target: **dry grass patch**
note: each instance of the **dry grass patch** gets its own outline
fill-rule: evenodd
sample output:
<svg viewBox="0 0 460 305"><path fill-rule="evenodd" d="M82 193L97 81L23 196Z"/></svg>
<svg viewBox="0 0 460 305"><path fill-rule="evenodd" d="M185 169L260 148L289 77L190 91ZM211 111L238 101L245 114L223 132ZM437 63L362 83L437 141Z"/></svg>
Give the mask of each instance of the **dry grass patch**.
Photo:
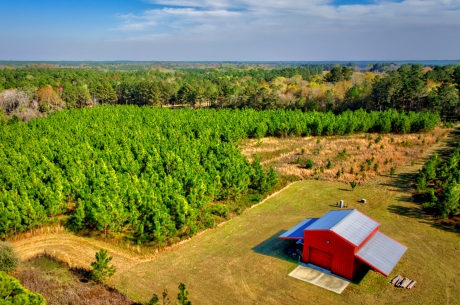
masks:
<svg viewBox="0 0 460 305"><path fill-rule="evenodd" d="M261 160L263 164L272 165L282 175L293 175L301 179L312 179L338 181L347 183L355 181L361 184L369 181L379 174L392 174L397 171L400 166L410 164L420 157L428 149L447 136L447 129L437 128L429 133L409 134L387 134L383 135L377 134L361 134L342 136L293 138L289 139L271 138L265 138L261 140L250 140L240 143L243 153L251 160L253 155L257 155ZM306 168L305 164L308 159L312 161L314 165L310 168Z"/></svg>
<svg viewBox="0 0 460 305"><path fill-rule="evenodd" d="M87 305L91 304L110 305L122 305L135 304L132 300L113 289L108 288L102 285L97 285L84 276L78 275L68 269L66 265L50 257L40 256L23 262L19 270L15 272L14 276L19 279L22 285L33 292L37 292L44 296L48 305L65 305L69 304L76 305Z"/></svg>

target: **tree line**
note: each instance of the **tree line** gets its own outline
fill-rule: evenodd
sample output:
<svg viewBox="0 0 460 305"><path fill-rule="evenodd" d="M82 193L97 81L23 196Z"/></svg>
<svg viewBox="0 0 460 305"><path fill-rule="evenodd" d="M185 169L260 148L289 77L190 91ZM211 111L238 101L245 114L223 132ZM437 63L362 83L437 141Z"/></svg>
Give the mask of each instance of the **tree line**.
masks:
<svg viewBox="0 0 460 305"><path fill-rule="evenodd" d="M270 69L260 68L208 68L198 69L121 71L80 68L32 68L0 69L0 107L10 118L13 114L26 119L29 109L35 109L38 115L66 108L79 108L103 104L130 104L155 106L184 105L194 107L229 108L252 108L257 110L276 109L298 109L302 111L315 111L340 113L347 110L363 109L367 111L394 109L401 111L430 111L440 113L441 117L448 120L456 119L460 114L459 94L458 90L460 82L460 66L436 66L432 68L425 68L420 65L402 65L397 70L384 73L354 72L353 67L345 66L325 67L331 69L324 74L322 65L303 65L296 67L287 67Z"/></svg>

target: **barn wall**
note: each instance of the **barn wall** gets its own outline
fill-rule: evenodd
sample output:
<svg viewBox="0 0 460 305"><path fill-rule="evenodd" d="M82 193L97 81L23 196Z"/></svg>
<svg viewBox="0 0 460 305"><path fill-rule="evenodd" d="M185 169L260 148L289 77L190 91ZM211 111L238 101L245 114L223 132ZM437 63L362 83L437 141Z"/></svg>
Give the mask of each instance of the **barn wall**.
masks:
<svg viewBox="0 0 460 305"><path fill-rule="evenodd" d="M308 231L304 231L304 248L302 258L305 263L309 263L309 248L312 247L332 254L332 265L331 272L342 277L349 279L353 279L354 273L356 272L355 267L355 247L353 245L331 231L325 230Z"/></svg>

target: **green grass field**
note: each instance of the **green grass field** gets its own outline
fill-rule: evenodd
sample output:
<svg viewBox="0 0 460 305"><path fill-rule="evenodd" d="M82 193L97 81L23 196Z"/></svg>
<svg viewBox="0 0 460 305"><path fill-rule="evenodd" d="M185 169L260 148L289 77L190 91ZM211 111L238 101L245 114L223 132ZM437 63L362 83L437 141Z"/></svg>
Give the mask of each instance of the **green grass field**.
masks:
<svg viewBox="0 0 460 305"><path fill-rule="evenodd" d="M393 177L381 176L371 183L357 187L353 192L346 184L311 180L295 183L281 193L217 228L206 232L158 256L155 260L138 264L115 276L112 283L120 290L135 300L146 301L154 293L160 294L166 286L174 299L179 282L186 283L192 301L197 304L412 304L457 304L460 297L460 272L457 266L460 243L458 232L451 232L439 227L421 212L418 205L413 203L407 189L411 176L404 171L415 169L407 166L400 174ZM407 252L388 278L371 270L359 284L352 284L340 295L286 276L296 267L296 263L283 252L288 242L277 240L277 236L306 217L319 217L334 207L330 206L341 199L345 200L349 208L357 208L381 223L381 231L409 247ZM389 280L397 273L418 281L413 290L398 289L389 284ZM361 198L367 198L367 204L357 203Z"/></svg>

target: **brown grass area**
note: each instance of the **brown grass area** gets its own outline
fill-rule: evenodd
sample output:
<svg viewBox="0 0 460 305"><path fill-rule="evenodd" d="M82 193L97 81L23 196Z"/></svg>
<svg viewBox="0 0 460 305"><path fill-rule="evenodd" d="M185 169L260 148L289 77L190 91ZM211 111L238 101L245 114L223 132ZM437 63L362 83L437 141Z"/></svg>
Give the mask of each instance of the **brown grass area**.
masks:
<svg viewBox="0 0 460 305"><path fill-rule="evenodd" d="M32 237L27 239L11 240L15 248L19 255L21 260L27 260L42 254L46 253L66 263L71 267L77 266L88 269L90 268L90 263L95 260L95 253L102 248L108 250L110 256L114 256L112 262L117 268L118 272L122 272L134 265L149 259L146 256L137 254L133 251L120 247L115 244L105 242L90 238L79 237L67 232L60 233L45 234Z"/></svg>
<svg viewBox="0 0 460 305"><path fill-rule="evenodd" d="M14 276L19 279L23 286L32 291L37 292L44 296L48 305L65 305L69 304L76 305L88 305L92 304L107 305L124 305L135 304L132 300L115 290L102 285L98 285L84 277L78 276L68 269L65 265L51 257L39 256L22 263L20 269L15 272Z"/></svg>
<svg viewBox="0 0 460 305"><path fill-rule="evenodd" d="M428 133L410 134L387 134L383 135L375 134L364 134L341 136L293 138L289 139L271 138L265 138L261 140L248 140L240 143L243 154L252 160L254 155L257 155L263 164L271 165L282 175L293 175L301 179L312 179L345 182L355 181L360 184L370 181L376 176L382 174L389 174L393 167L396 171L401 166L410 164L421 156L425 151L445 137L448 133L446 129L438 128ZM303 164L308 158L314 162L313 168L307 169ZM331 165L328 169L328 160L330 160ZM301 164L296 161L300 158Z"/></svg>

